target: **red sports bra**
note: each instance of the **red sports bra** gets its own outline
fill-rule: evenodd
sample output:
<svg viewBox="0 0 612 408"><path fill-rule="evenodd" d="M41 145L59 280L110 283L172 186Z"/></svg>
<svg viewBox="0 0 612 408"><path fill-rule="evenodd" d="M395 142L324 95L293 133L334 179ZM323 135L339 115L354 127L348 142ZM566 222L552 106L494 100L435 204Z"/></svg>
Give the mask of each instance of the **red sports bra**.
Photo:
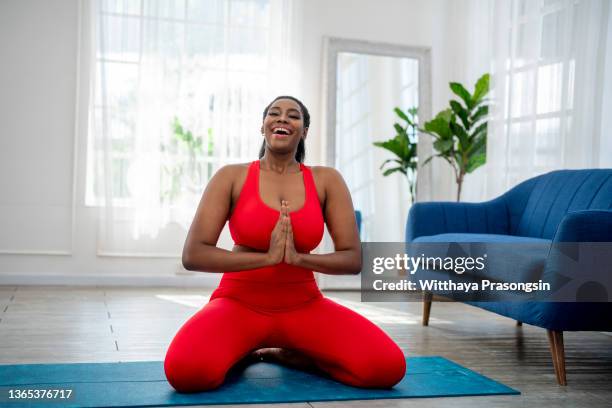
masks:
<svg viewBox="0 0 612 408"><path fill-rule="evenodd" d="M259 193L260 160L255 160L249 166L247 176L232 214L229 220L229 229L235 244L242 245L264 251L268 250L272 231L279 218L280 212L264 203ZM299 210L290 211L289 215L291 222L296 250L303 253L308 253L317 247L322 238L324 230L324 220L311 170L308 166L300 162L300 167L305 188L305 203Z"/></svg>

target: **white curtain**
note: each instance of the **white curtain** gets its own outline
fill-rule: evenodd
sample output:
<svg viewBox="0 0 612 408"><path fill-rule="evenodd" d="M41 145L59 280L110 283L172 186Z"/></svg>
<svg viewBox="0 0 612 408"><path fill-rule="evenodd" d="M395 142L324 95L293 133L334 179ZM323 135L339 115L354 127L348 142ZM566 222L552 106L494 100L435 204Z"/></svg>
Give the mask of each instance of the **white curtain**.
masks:
<svg viewBox="0 0 612 408"><path fill-rule="evenodd" d="M493 1L492 6L492 96L495 101L491 111L488 145L487 162L484 172L486 176L486 198L494 197L527 178L556 169L597 167L601 165L599 146L609 145L601 141L610 135L606 129L600 129L601 109L604 57L609 0L514 0L510 1Z"/></svg>
<svg viewBox="0 0 612 408"><path fill-rule="evenodd" d="M256 160L262 139L259 131L263 109L274 96L287 93L300 97L299 49L301 28L298 21L300 2L296 0L114 0L101 0L92 2L95 44L94 71L90 104L90 130L88 151L87 202L99 207L98 255L111 255L180 257L185 235L206 184L218 168L228 163Z"/></svg>

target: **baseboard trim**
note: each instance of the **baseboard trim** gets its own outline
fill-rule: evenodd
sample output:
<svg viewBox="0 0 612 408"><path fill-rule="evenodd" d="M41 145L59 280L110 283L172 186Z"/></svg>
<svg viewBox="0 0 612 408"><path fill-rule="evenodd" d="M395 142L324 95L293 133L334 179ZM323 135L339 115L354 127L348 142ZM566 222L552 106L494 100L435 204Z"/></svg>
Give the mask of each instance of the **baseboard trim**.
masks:
<svg viewBox="0 0 612 408"><path fill-rule="evenodd" d="M149 286L156 287L191 287L214 288L218 285L222 274L215 274L199 273L192 275L162 276L143 276L135 275L127 276L105 275L60 275L38 274L0 274L0 285L13 285L36 286L40 285L51 286L130 286L145 287Z"/></svg>

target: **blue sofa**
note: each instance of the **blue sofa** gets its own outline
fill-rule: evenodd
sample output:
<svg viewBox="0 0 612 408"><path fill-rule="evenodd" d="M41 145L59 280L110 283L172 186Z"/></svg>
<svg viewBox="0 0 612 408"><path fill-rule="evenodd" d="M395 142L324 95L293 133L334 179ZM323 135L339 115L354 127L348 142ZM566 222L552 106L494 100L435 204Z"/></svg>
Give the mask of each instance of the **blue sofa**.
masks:
<svg viewBox="0 0 612 408"><path fill-rule="evenodd" d="M548 243L543 248L565 242L612 242L612 169L588 169L555 171L526 180L499 197L483 203L426 202L413 204L407 219L406 243L452 242L497 242ZM612 302L524 302L494 301L469 303L515 320L547 329L553 363L558 383L566 386L565 362L563 342L563 331L612 331ZM538 273L546 274L546 265L558 261L550 258L552 251L546 250L539 254L531 255L534 259L540 257ZM432 293L424 293L423 325L427 326L431 307ZM498 280L507 271L490 271Z"/></svg>

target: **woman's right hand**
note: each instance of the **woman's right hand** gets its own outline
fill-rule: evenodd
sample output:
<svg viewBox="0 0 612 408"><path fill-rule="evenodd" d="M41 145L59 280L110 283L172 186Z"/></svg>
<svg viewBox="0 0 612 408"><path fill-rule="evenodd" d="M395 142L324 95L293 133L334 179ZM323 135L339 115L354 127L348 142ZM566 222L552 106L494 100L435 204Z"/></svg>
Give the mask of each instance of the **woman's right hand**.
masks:
<svg viewBox="0 0 612 408"><path fill-rule="evenodd" d="M269 262L273 265L280 263L284 258L285 241L288 228L289 218L286 202L283 200L281 204L281 209L278 220L271 234L270 243L268 253Z"/></svg>

